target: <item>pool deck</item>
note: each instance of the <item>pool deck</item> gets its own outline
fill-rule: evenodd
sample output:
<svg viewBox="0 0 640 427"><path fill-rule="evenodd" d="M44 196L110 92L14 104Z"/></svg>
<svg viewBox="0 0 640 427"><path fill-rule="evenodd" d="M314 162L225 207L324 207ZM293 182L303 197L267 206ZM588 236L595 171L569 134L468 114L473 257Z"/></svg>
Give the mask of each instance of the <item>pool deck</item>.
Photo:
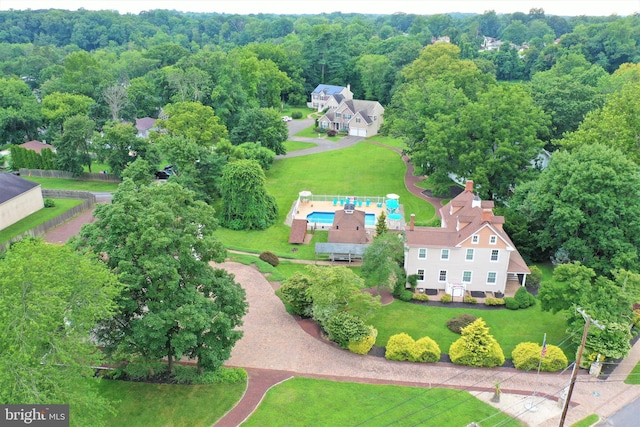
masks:
<svg viewBox="0 0 640 427"><path fill-rule="evenodd" d="M297 204L295 200L286 219L286 224L290 226L293 219L306 219L308 215L314 212L334 212L345 208L338 203L334 206L333 201L306 200L299 203L295 214L293 210ZM380 207L375 203L371 202L368 208L364 202L361 206L356 206L355 209L363 212L376 215L376 221L382 211L386 211L384 204ZM404 230L405 224L404 218L401 220L394 221L387 220L389 230ZM323 224L317 223L316 229L323 230L329 230L332 224ZM375 229L375 224L366 226L367 229ZM308 227L313 228L314 223L310 223ZM402 214L402 204L399 209Z"/></svg>

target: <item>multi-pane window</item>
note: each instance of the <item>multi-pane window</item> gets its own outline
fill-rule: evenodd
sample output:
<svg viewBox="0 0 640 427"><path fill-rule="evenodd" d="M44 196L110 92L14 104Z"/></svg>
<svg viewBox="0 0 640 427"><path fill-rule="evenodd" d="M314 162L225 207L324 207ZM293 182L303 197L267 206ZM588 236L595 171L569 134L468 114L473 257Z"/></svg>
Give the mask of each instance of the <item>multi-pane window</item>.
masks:
<svg viewBox="0 0 640 427"><path fill-rule="evenodd" d="M491 235L490 238L490 242L488 243L492 244L496 244L497 242L497 236L495 235Z"/></svg>
<svg viewBox="0 0 640 427"><path fill-rule="evenodd" d="M423 269L418 269L417 272L418 280L420 281L424 281L424 274L425 270Z"/></svg>
<svg viewBox="0 0 640 427"><path fill-rule="evenodd" d="M418 253L418 259L426 259L427 255L427 249L425 248L419 248Z"/></svg>
<svg viewBox="0 0 640 427"><path fill-rule="evenodd" d="M491 253L491 261L495 261L494 262L499 260L499 250L492 250Z"/></svg>
<svg viewBox="0 0 640 427"><path fill-rule="evenodd" d="M464 271L462 277L462 282L465 283L471 283L472 276L472 272L470 271Z"/></svg>
<svg viewBox="0 0 640 427"><path fill-rule="evenodd" d="M473 261L474 257L474 249L467 249L466 251L465 260L469 261Z"/></svg>
<svg viewBox="0 0 640 427"><path fill-rule="evenodd" d="M488 272L487 277L487 284L496 284L497 280L497 273L495 272Z"/></svg>
<svg viewBox="0 0 640 427"><path fill-rule="evenodd" d="M472 243L475 244L479 243L479 235L473 235L472 238Z"/></svg>
<svg viewBox="0 0 640 427"><path fill-rule="evenodd" d="M447 278L447 271L445 270L440 270L439 273L439 282L446 282Z"/></svg>
<svg viewBox="0 0 640 427"><path fill-rule="evenodd" d="M355 121L357 122L355 123L361 123L361 118L357 117Z"/></svg>
<svg viewBox="0 0 640 427"><path fill-rule="evenodd" d="M441 252L441 260L448 260L449 258L449 249L442 249Z"/></svg>

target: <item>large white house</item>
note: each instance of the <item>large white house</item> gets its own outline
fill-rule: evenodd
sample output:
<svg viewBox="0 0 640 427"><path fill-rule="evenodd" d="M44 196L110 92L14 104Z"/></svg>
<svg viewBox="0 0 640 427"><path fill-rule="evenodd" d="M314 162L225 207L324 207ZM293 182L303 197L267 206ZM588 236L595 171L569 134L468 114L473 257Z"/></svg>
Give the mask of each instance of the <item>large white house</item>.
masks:
<svg viewBox="0 0 640 427"><path fill-rule="evenodd" d="M430 290L444 291L454 296L462 296L468 291L499 293L504 294L507 281L515 281L524 286L529 269L508 235L503 229L504 217L493 215L494 201L482 201L473 191L473 182L467 180L465 190L440 209L441 227L410 227L406 232L405 263L404 267L408 274L418 275L417 290L423 292Z"/></svg>

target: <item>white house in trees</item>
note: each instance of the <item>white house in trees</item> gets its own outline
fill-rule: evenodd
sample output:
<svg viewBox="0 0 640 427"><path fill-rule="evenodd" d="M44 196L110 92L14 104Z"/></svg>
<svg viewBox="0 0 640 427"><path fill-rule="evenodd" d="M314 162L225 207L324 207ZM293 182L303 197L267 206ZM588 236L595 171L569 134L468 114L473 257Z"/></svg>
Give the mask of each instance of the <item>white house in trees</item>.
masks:
<svg viewBox="0 0 640 427"><path fill-rule="evenodd" d="M473 182L467 180L465 190L440 209L441 227L410 227L406 230L405 267L406 273L418 275L417 288L418 292L443 291L454 296L464 296L466 291L504 294L508 281L515 281L524 286L529 269L508 235L503 229L504 217L493 215L494 201L482 201L473 191Z"/></svg>

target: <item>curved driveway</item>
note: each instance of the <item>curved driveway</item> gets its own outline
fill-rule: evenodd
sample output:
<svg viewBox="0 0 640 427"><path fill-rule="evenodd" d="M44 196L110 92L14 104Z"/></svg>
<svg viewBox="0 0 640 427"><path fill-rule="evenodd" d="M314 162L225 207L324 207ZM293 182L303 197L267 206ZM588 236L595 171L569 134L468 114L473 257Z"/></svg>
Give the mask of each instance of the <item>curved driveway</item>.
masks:
<svg viewBox="0 0 640 427"><path fill-rule="evenodd" d="M431 364L419 364L404 362L394 362L372 356L360 356L338 348L331 344L319 340L303 331L295 320L288 314L269 283L258 270L253 267L231 262L215 265L234 274L237 280L246 290L249 309L242 328L244 335L234 348L228 366L286 371L302 376L324 376L366 380L374 382L399 382L425 386L449 387L468 390L492 390L496 382L500 382L503 392L528 394L535 390L538 395L558 396L569 380L569 374L529 373L506 368L485 369L461 367L445 363ZM624 384L614 373L609 381L601 381L581 373L571 401L580 404L569 412L568 422L572 423L592 413L608 416L640 395L640 388ZM549 425L558 425L559 417L548 419Z"/></svg>

